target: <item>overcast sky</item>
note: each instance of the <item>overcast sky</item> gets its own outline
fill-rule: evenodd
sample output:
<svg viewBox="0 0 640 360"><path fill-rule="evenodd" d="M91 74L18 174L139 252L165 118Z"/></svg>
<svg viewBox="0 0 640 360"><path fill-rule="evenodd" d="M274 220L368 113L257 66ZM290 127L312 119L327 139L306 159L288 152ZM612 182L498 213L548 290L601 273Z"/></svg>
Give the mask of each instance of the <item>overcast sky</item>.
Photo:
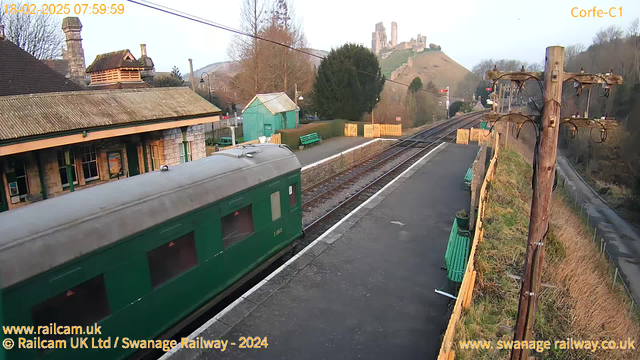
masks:
<svg viewBox="0 0 640 360"><path fill-rule="evenodd" d="M532 1L495 0L490 2L475 1L345 0L290 0L306 34L310 47L327 51L348 42L360 43L371 47L371 36L375 23L383 21L390 40L390 22L398 22L398 42L408 40L420 33L427 36L427 42L441 45L444 52L468 69L484 58L513 58L531 62L541 62L544 58L545 47L551 45L590 44L597 29L615 24L625 29L634 18L640 16L640 0L599 1L587 2L578 0ZM157 71L169 71L176 64L184 74L188 72L188 58L193 58L194 70L214 62L228 60L227 49L232 35L228 32L166 14L131 3L114 1L125 5L125 15L79 15L84 26L82 34L87 67L97 54L129 48L136 57L140 56L140 43L147 43L148 54L154 61ZM238 29L241 0L155 0L154 2ZM572 7L591 8L595 5L607 12L611 7L622 8L622 15L615 18L574 18L571 14ZM67 3L88 2L71 0ZM36 0L39 4L52 2Z"/></svg>

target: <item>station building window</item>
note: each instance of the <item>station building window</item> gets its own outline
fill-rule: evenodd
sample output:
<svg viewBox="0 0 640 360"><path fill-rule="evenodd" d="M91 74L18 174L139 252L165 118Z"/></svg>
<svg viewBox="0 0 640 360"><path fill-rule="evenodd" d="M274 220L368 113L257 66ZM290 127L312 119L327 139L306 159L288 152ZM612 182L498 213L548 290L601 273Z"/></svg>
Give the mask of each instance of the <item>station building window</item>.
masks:
<svg viewBox="0 0 640 360"><path fill-rule="evenodd" d="M110 315L110 311L104 279L103 275L101 274L61 293L56 295L33 307L31 312L34 326L47 326L52 323L64 326L85 326L93 324Z"/></svg>
<svg viewBox="0 0 640 360"><path fill-rule="evenodd" d="M67 175L66 165L65 160L65 155L64 151L58 151L57 154L59 170L61 181L62 187L69 187L69 181ZM72 168L72 176L74 184L78 184L76 168L75 163L75 157L74 150L70 148L70 164Z"/></svg>
<svg viewBox="0 0 640 360"><path fill-rule="evenodd" d="M189 162L187 161L192 161L191 150L191 142L186 142L186 147L184 143L182 143L178 144L179 150L179 157L180 163ZM185 155L185 147L186 149L186 158Z"/></svg>
<svg viewBox="0 0 640 360"><path fill-rule="evenodd" d="M91 145L87 146L83 146L81 155L83 172L84 177L85 181L99 179L99 176L96 151L94 146Z"/></svg>
<svg viewBox="0 0 640 360"><path fill-rule="evenodd" d="M272 193L270 197L271 209L272 221L274 221L280 218L281 216L280 191Z"/></svg>
<svg viewBox="0 0 640 360"><path fill-rule="evenodd" d="M26 166L25 162L21 159L16 159L13 164L15 171L15 175L18 188L18 193L21 199L24 199L29 193L29 189L26 170Z"/></svg>
<svg viewBox="0 0 640 360"><path fill-rule="evenodd" d="M289 185L289 209L291 210L296 207L297 203L297 183L296 183Z"/></svg>
<svg viewBox="0 0 640 360"><path fill-rule="evenodd" d="M149 251L147 254L152 287L156 287L183 273L197 265L197 257L195 243L194 232L189 233Z"/></svg>
<svg viewBox="0 0 640 360"><path fill-rule="evenodd" d="M252 213L252 205L248 205L225 216L221 220L223 239L223 248L225 249L245 238L254 232Z"/></svg>

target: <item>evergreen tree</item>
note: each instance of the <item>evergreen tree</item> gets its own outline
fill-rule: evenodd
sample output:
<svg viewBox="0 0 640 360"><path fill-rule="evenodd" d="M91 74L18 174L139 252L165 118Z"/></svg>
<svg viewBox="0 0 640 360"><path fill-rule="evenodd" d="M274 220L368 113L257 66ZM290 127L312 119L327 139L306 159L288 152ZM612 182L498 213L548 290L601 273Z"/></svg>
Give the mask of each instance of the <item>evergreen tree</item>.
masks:
<svg viewBox="0 0 640 360"><path fill-rule="evenodd" d="M360 120L364 113L372 111L378 101L385 82L385 77L382 75L377 57L368 49L361 45L351 44L346 44L339 48L332 50L326 58L322 60L317 72L316 81L313 88L313 99L316 110L324 117L331 118L341 118L353 120Z"/></svg>

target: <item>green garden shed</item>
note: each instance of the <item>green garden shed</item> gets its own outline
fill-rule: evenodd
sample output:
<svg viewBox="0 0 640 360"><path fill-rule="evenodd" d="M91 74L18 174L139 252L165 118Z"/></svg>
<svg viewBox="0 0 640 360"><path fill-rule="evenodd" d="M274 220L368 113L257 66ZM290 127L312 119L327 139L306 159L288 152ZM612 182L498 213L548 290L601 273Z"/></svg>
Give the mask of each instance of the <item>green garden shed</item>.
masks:
<svg viewBox="0 0 640 360"><path fill-rule="evenodd" d="M243 110L243 132L245 141L255 140L262 136L269 137L278 130L285 129L292 129L297 127L299 122L299 109L293 101L283 92L277 93L257 94L248 104Z"/></svg>

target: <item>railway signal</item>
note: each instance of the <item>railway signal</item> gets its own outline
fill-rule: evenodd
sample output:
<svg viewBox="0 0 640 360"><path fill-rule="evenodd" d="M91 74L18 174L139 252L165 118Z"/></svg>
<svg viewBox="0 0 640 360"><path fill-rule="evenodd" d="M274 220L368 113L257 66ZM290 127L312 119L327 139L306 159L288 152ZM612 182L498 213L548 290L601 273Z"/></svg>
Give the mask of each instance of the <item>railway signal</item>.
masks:
<svg viewBox="0 0 640 360"><path fill-rule="evenodd" d="M448 89L441 89L440 92L443 93L447 93L448 91Z"/></svg>

